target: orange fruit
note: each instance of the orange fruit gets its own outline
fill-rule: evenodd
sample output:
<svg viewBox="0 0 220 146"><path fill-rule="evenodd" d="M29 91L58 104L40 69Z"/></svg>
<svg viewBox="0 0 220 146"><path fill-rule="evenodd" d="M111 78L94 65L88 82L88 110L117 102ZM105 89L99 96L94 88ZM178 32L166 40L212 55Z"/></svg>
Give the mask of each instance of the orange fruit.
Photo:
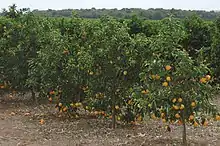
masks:
<svg viewBox="0 0 220 146"><path fill-rule="evenodd" d="M181 108L179 106L175 105L173 105L174 110L179 110Z"/></svg>
<svg viewBox="0 0 220 146"><path fill-rule="evenodd" d="M155 78L158 80L160 79L160 76L156 74Z"/></svg>
<svg viewBox="0 0 220 146"><path fill-rule="evenodd" d="M197 103L193 102L191 104L192 107L195 107L197 105L195 104Z"/></svg>
<svg viewBox="0 0 220 146"><path fill-rule="evenodd" d="M166 65L165 68L167 71L171 70L172 67L170 65Z"/></svg>
<svg viewBox="0 0 220 146"><path fill-rule="evenodd" d="M203 126L208 126L208 121L206 119L203 124Z"/></svg>
<svg viewBox="0 0 220 146"><path fill-rule="evenodd" d="M175 114L175 116L178 120L180 117L180 116L177 112L177 114Z"/></svg>
<svg viewBox="0 0 220 146"><path fill-rule="evenodd" d="M62 103L59 103L58 106L61 107L62 105Z"/></svg>
<svg viewBox="0 0 220 146"><path fill-rule="evenodd" d="M166 123L166 119L162 119L162 122L165 123Z"/></svg>
<svg viewBox="0 0 220 146"><path fill-rule="evenodd" d="M155 75L151 75L152 80L153 79L156 79L156 76Z"/></svg>
<svg viewBox="0 0 220 146"><path fill-rule="evenodd" d="M171 77L167 76L166 79L169 83L171 81Z"/></svg>
<svg viewBox="0 0 220 146"><path fill-rule="evenodd" d="M137 121L142 121L142 116L138 116L137 119Z"/></svg>
<svg viewBox="0 0 220 146"><path fill-rule="evenodd" d="M211 78L211 76L210 75L206 75L205 77L207 81L208 79L208 82Z"/></svg>
<svg viewBox="0 0 220 146"><path fill-rule="evenodd" d="M178 102L181 103L183 101L182 98L178 98Z"/></svg>
<svg viewBox="0 0 220 146"><path fill-rule="evenodd" d="M163 81L162 86L167 87L168 86L168 82L164 82Z"/></svg>
<svg viewBox="0 0 220 146"><path fill-rule="evenodd" d="M132 100L129 100L128 103L128 105L132 105Z"/></svg>
<svg viewBox="0 0 220 146"><path fill-rule="evenodd" d="M77 120L79 117L79 115L76 114L75 117Z"/></svg>
<svg viewBox="0 0 220 146"><path fill-rule="evenodd" d="M183 124L181 120L178 120L178 124L181 125Z"/></svg>
<svg viewBox="0 0 220 146"><path fill-rule="evenodd" d="M97 111L95 111L94 114L97 115L100 113Z"/></svg>
<svg viewBox="0 0 220 146"><path fill-rule="evenodd" d="M68 54L70 52L67 50L65 50L64 49L63 54Z"/></svg>
<svg viewBox="0 0 220 146"><path fill-rule="evenodd" d="M143 94L148 94L149 92L149 90L144 90L140 92Z"/></svg>
<svg viewBox="0 0 220 146"><path fill-rule="evenodd" d="M48 94L53 95L55 94L55 91L49 91L51 92Z"/></svg>
<svg viewBox="0 0 220 146"><path fill-rule="evenodd" d="M207 82L206 78L201 78L200 81L202 83L206 83Z"/></svg>
<svg viewBox="0 0 220 146"><path fill-rule="evenodd" d="M92 71L88 73L90 74L88 75L93 75L95 73Z"/></svg>
<svg viewBox="0 0 220 146"><path fill-rule="evenodd" d="M41 119L39 122L41 125L45 123L44 119Z"/></svg>
<svg viewBox="0 0 220 146"><path fill-rule="evenodd" d="M116 104L115 109L118 110L119 108L118 104L117 106Z"/></svg>
<svg viewBox="0 0 220 146"><path fill-rule="evenodd" d="M180 110L183 110L185 107L182 103L180 106Z"/></svg>
<svg viewBox="0 0 220 146"><path fill-rule="evenodd" d="M216 115L215 119L218 121L220 121L220 115Z"/></svg>
<svg viewBox="0 0 220 146"><path fill-rule="evenodd" d="M128 72L126 71L125 71L122 73L126 76Z"/></svg>
<svg viewBox="0 0 220 146"><path fill-rule="evenodd" d="M63 110L63 112L66 112L68 108L66 107L64 107Z"/></svg>
<svg viewBox="0 0 220 146"><path fill-rule="evenodd" d="M151 113L151 118L154 119L156 119L156 117L154 113L152 115Z"/></svg>
<svg viewBox="0 0 220 146"><path fill-rule="evenodd" d="M193 127L198 127L199 125L195 120L193 125L195 126Z"/></svg>
<svg viewBox="0 0 220 146"><path fill-rule="evenodd" d="M161 118L164 118L165 117L165 113L161 113Z"/></svg>
<svg viewBox="0 0 220 146"><path fill-rule="evenodd" d="M191 114L189 117L189 120L193 120L194 118L193 114L192 116Z"/></svg>
<svg viewBox="0 0 220 146"><path fill-rule="evenodd" d="M50 96L49 101L52 102L52 97L51 98Z"/></svg>
<svg viewBox="0 0 220 146"><path fill-rule="evenodd" d="M172 102L174 103L178 100L176 98L173 98Z"/></svg>

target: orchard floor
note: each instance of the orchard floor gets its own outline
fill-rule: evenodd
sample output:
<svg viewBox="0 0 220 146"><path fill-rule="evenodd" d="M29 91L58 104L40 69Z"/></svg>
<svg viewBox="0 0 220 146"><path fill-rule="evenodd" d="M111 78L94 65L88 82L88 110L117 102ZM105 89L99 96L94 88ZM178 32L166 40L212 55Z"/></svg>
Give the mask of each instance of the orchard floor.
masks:
<svg viewBox="0 0 220 146"><path fill-rule="evenodd" d="M1 97L0 100L0 146L115 146L155 146L181 146L181 141L182 129L178 126L173 126L171 132L168 132L160 122L148 120L145 124L134 126L118 126L114 131L110 127L110 122L106 120L93 118L68 119L62 117L58 117L54 109L54 105L48 104L43 104L38 106L31 104L31 102L27 100L10 99ZM220 122L211 122L208 127L202 127L196 128L187 126L188 140L191 146L197 145L200 146L220 146ZM40 119L44 119L45 123L40 125L39 121ZM220 98L218 102L220 106Z"/></svg>

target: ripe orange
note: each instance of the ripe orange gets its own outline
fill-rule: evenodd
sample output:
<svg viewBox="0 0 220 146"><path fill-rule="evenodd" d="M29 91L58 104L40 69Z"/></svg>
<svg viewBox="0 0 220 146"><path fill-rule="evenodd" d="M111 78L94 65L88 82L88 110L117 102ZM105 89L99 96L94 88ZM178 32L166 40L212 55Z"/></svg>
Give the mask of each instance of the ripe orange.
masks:
<svg viewBox="0 0 220 146"><path fill-rule="evenodd" d="M59 103L58 106L61 107L62 105L62 103Z"/></svg>
<svg viewBox="0 0 220 146"><path fill-rule="evenodd" d="M45 123L44 119L41 119L39 122L41 125Z"/></svg>
<svg viewBox="0 0 220 146"><path fill-rule="evenodd" d="M183 101L182 98L178 98L178 102L181 103Z"/></svg>
<svg viewBox="0 0 220 146"><path fill-rule="evenodd" d="M142 121L142 116L138 116L137 119L137 121Z"/></svg>
<svg viewBox="0 0 220 146"><path fill-rule="evenodd" d="M167 71L171 70L172 67L170 65L166 65L165 68Z"/></svg>
<svg viewBox="0 0 220 146"><path fill-rule="evenodd" d="M132 100L129 100L128 103L128 105L132 105Z"/></svg>
<svg viewBox="0 0 220 146"><path fill-rule="evenodd" d="M66 112L68 108L66 107L64 107L63 110L63 112Z"/></svg>
<svg viewBox="0 0 220 146"><path fill-rule="evenodd" d="M163 82L162 86L167 87L168 86L168 82Z"/></svg>
<svg viewBox="0 0 220 146"><path fill-rule="evenodd" d="M54 91L49 91L51 92L48 94L52 95L56 93Z"/></svg>
<svg viewBox="0 0 220 146"><path fill-rule="evenodd" d="M178 125L182 125L183 124L181 120L178 120Z"/></svg>
<svg viewBox="0 0 220 146"><path fill-rule="evenodd" d="M144 90L140 92L143 94L148 94L149 92L149 90Z"/></svg>
<svg viewBox="0 0 220 146"><path fill-rule="evenodd" d="M180 117L180 116L177 112L177 114L175 114L175 116L178 120Z"/></svg>
<svg viewBox="0 0 220 146"><path fill-rule="evenodd" d="M194 125L193 123L194 127L198 127L199 126L198 122L194 121Z"/></svg>
<svg viewBox="0 0 220 146"><path fill-rule="evenodd" d="M160 76L156 74L155 78L158 80L160 79Z"/></svg>
<svg viewBox="0 0 220 146"><path fill-rule="evenodd" d="M51 98L50 96L49 101L52 102L52 97Z"/></svg>
<svg viewBox="0 0 220 146"><path fill-rule="evenodd" d="M193 102L191 104L192 107L195 107L197 105L195 104L197 103Z"/></svg>
<svg viewBox="0 0 220 146"><path fill-rule="evenodd" d="M169 83L171 81L171 77L167 76L166 79Z"/></svg>
<svg viewBox="0 0 220 146"><path fill-rule="evenodd" d="M192 116L191 114L189 117L189 120L193 120L194 118L193 114Z"/></svg>
<svg viewBox="0 0 220 146"><path fill-rule="evenodd" d="M152 115L151 113L151 118L154 119L156 119L156 117L154 113Z"/></svg>
<svg viewBox="0 0 220 146"><path fill-rule="evenodd" d="M218 121L220 121L220 115L216 115L215 119Z"/></svg>
<svg viewBox="0 0 220 146"><path fill-rule="evenodd" d="M182 110L186 107L182 104L181 103L180 110Z"/></svg>
<svg viewBox="0 0 220 146"><path fill-rule="evenodd" d="M179 110L180 109L179 106L175 105L173 105L174 110Z"/></svg>
<svg viewBox="0 0 220 146"><path fill-rule="evenodd" d="M206 83L207 82L206 78L201 78L200 81L202 83Z"/></svg>
<svg viewBox="0 0 220 146"><path fill-rule="evenodd" d="M178 100L176 98L173 98L172 102L174 103Z"/></svg>
<svg viewBox="0 0 220 146"><path fill-rule="evenodd" d="M166 123L166 119L162 119L162 122L165 123Z"/></svg>
<svg viewBox="0 0 220 146"><path fill-rule="evenodd" d="M165 117L165 113L161 113L161 118L164 118Z"/></svg>
<svg viewBox="0 0 220 146"><path fill-rule="evenodd" d="M210 75L206 75L205 77L207 81L208 79L208 82L211 78L211 76Z"/></svg>
<svg viewBox="0 0 220 146"><path fill-rule="evenodd" d="M203 124L203 126L208 126L208 121L206 119Z"/></svg>
<svg viewBox="0 0 220 146"><path fill-rule="evenodd" d="M70 52L67 50L65 50L64 49L63 54L68 54Z"/></svg>

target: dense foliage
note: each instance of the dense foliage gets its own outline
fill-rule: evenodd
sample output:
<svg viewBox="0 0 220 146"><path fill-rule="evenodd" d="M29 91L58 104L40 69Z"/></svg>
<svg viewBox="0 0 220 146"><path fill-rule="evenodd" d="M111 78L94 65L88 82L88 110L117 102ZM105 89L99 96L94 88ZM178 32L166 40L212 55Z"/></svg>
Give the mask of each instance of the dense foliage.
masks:
<svg viewBox="0 0 220 146"><path fill-rule="evenodd" d="M144 21L134 16L129 20L117 20L107 16L94 20L83 19L74 14L71 19L61 18L55 18L40 17L24 10L16 11L11 8L9 12L5 11L5 16L0 18L0 39L1 91L13 91L26 92L31 91L32 93L39 92L41 97L47 97L50 102L54 102L60 112L68 112L78 117L77 109L83 108L96 116L100 116L113 119L113 127L115 127L116 120L131 123L142 121L148 114L153 118L160 118L162 121L172 123L177 122L185 126L185 122L189 122L195 126L202 125L207 125L206 114L212 114L218 121L220 117L217 112L216 106L212 104L212 100L217 93L216 85L219 80L215 77L219 76L219 44L219 20L208 22L196 16L189 17L182 21L172 17L168 17L160 21Z"/></svg>
<svg viewBox="0 0 220 146"><path fill-rule="evenodd" d="M197 10L192 11L188 10L170 9L171 10L163 9L149 9L147 10L143 9L133 8L115 9L97 9L94 8L90 9L77 9L73 11L77 12L80 17L85 18L93 18L91 19L103 17L101 16L106 15L107 15L120 19L128 19L132 18L133 15L137 15L138 17L142 19L159 20L163 19L167 17L172 14L175 18L183 18L191 16L195 14L199 16L203 19L210 20L217 19L215 18L219 17L220 13L215 11L195 11ZM49 9L47 10L34 10L33 12L38 15L44 16L57 17L71 17L72 15L72 9L57 10L53 10Z"/></svg>

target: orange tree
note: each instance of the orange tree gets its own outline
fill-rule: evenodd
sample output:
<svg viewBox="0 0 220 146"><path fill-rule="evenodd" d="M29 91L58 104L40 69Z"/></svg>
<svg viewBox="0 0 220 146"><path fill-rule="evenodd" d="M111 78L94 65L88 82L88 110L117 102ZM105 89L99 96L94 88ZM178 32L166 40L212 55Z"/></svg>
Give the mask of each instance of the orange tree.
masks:
<svg viewBox="0 0 220 146"><path fill-rule="evenodd" d="M15 9L10 9L10 12L7 13L6 17L2 17L0 22L1 34L0 38L1 44L0 46L1 50L1 77L3 81L7 82L8 86L12 89L21 92L26 92L31 90L34 96L33 88L28 84L29 72L29 60L36 57L36 53L39 48L39 44L38 39L40 33L42 33L40 25L41 21L36 17L29 13L22 15L21 11L17 12ZM16 17L12 17L10 13L20 13Z"/></svg>
<svg viewBox="0 0 220 146"><path fill-rule="evenodd" d="M190 57L186 50L179 45L179 42L185 37L185 33L182 24L178 21L171 18L168 18L162 21L161 28L158 34L150 38L149 50L145 50L150 57L142 56L145 60L142 66L142 71L140 74L142 85L139 87L137 87L133 95L134 97L143 96L146 98L139 102L142 103L146 103L142 105L144 106L148 103L148 111L152 111L152 118L159 117L165 122L169 122L171 123L177 121L183 124L183 142L186 146L186 121L197 126L200 124L207 125L207 121L205 118L205 114L211 112L216 114L216 107L209 102L213 99L216 89L209 84L212 82L212 75L209 69L206 65L201 62L197 62Z"/></svg>
<svg viewBox="0 0 220 146"><path fill-rule="evenodd" d="M138 80L138 71L139 65L136 59L137 59L138 54L136 51L134 46L135 42L130 38L126 24L117 22L116 20L106 17L104 17L99 20L93 22L93 33L90 28L87 40L84 42L85 48L92 55L93 61L93 66L88 70L84 70L88 73L89 85L89 89L87 95L90 97L88 103L90 103L89 106L94 108L94 110L98 111L104 114L111 114L112 120L112 127L115 128L116 120L127 120L126 118L127 112L123 110L126 108L126 102L128 96L128 92L129 88L133 86Z"/></svg>
<svg viewBox="0 0 220 146"><path fill-rule="evenodd" d="M88 75L87 70L91 69L93 64L93 58L89 53L87 48L85 48L84 41L85 37L84 26L91 25L85 21L81 20L83 19L74 18L72 19L60 20L57 27L57 22L55 22L51 19L44 20L47 25L45 29L49 32L42 34L40 41L43 47L37 53L37 57L30 61L30 82L33 86L40 87L39 91L42 93L42 96L48 96L49 101L55 101L60 112L64 112L69 111L76 112L77 107L81 106L80 102L85 100L82 97L86 94L82 91L87 90L88 85L87 80Z"/></svg>

